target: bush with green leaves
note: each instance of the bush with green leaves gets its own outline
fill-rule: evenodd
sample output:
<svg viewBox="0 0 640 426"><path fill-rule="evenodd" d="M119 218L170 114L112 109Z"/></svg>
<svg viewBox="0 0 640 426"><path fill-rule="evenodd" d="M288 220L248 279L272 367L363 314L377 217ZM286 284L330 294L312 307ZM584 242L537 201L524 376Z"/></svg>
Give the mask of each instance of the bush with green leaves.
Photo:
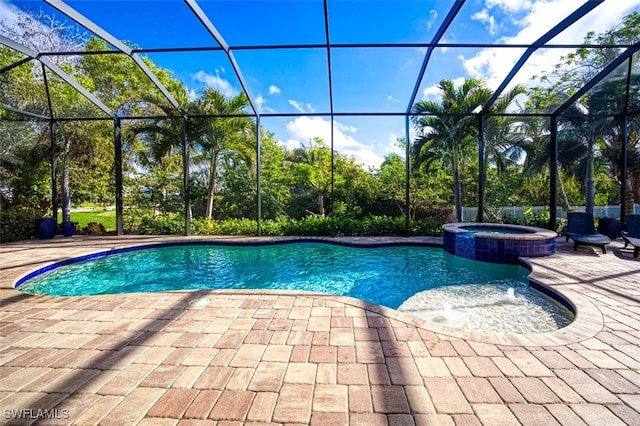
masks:
<svg viewBox="0 0 640 426"><path fill-rule="evenodd" d="M443 232L442 229L442 225L449 222L444 222L437 218L426 218L424 219L414 220L410 222L410 235L435 236L441 236Z"/></svg>
<svg viewBox="0 0 640 426"><path fill-rule="evenodd" d="M357 236L402 236L406 234L404 217L372 216L363 219L341 218L322 218L310 216L302 219L274 220L262 220L261 225L262 236L330 236L334 235ZM191 221L191 231L193 235L243 235L254 236L258 234L257 221L249 218L217 220L205 218L196 218ZM141 219L139 230L141 234L182 234L184 230L184 220L178 215L161 215L156 217L147 216ZM441 227L443 223L437 219L421 219L411 221L410 230L410 235L442 235Z"/></svg>
<svg viewBox="0 0 640 426"><path fill-rule="evenodd" d="M550 213L549 209L545 207L541 212L537 213L531 208L524 209L523 217L515 217L507 215L503 218L502 222L506 223L526 226L530 226L549 229ZM560 233L566 225L566 219L558 218L555 231Z"/></svg>
<svg viewBox="0 0 640 426"><path fill-rule="evenodd" d="M35 221L43 216L40 211L29 207L12 207L8 209L0 212L0 242L6 242L29 239L36 236L36 230Z"/></svg>
<svg viewBox="0 0 640 426"><path fill-rule="evenodd" d="M180 214L167 214L165 215L160 215L156 217L150 216L145 216L140 219L138 230L140 234L153 235L176 235L183 234L185 226L184 224L184 220Z"/></svg>

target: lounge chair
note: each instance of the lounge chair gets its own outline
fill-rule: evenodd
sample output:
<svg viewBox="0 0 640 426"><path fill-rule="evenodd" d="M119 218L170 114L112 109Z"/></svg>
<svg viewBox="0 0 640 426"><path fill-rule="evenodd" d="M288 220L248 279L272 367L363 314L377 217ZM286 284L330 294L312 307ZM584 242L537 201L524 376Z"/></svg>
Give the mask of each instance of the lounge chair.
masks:
<svg viewBox="0 0 640 426"><path fill-rule="evenodd" d="M581 245L601 247L603 253L606 253L606 245L612 242L610 238L605 235L598 233L595 228L593 214L577 212L572 212L567 214L568 223L564 233L566 240L572 239L574 243L574 252Z"/></svg>
<svg viewBox="0 0 640 426"><path fill-rule="evenodd" d="M629 245L634 246L633 256L638 257L640 253L640 214L635 214L631 215L626 215L626 231L622 235L625 242L625 248Z"/></svg>

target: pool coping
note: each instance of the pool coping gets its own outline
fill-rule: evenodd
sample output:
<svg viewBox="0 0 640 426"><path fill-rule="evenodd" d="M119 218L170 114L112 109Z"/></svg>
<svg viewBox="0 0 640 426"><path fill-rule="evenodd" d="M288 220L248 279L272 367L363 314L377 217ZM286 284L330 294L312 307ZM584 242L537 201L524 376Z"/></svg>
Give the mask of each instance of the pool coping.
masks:
<svg viewBox="0 0 640 426"><path fill-rule="evenodd" d="M575 319L571 324L556 331L530 334L508 334L500 335L456 328L443 324L430 322L422 318L390 308L351 297L291 290L232 290L240 294L288 294L313 296L335 301L370 311L434 333L438 335L486 343L510 346L556 346L577 343L595 336L604 326L604 318L599 309L589 300L576 291L557 282L550 281L539 261L545 258L521 258L522 264L530 269L529 281L566 300L574 307ZM322 242L339 245L377 247L397 245L425 246L443 248L442 237L257 237L235 236L231 237L189 236L154 236L151 242L139 242L135 237L123 243L112 240L116 244L108 249L89 249L84 253L65 258L51 259L18 275L12 282L12 290L20 292L14 285L36 270L84 256L91 257L101 253L115 252L166 245L201 244L252 245L303 242ZM73 244L73 240L56 238L55 241ZM213 290L213 292L228 293L227 289ZM103 297L98 295L86 297Z"/></svg>
<svg viewBox="0 0 640 426"><path fill-rule="evenodd" d="M528 226L508 224L487 223L463 222L456 223L449 223L442 226L443 230L456 234L463 234L468 232L464 227L470 227L503 228L517 230L525 230L530 232L528 233L512 234L499 234L480 231L474 232L478 237L482 237L494 239L509 240L542 240L559 237L558 236L557 232L542 228Z"/></svg>

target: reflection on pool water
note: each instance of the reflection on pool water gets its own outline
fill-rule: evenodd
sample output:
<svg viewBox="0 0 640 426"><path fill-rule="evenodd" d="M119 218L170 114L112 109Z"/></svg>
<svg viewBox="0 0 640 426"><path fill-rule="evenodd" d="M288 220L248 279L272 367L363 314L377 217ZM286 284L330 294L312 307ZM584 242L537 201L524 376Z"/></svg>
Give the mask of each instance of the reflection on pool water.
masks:
<svg viewBox="0 0 640 426"><path fill-rule="evenodd" d="M477 295L486 286L516 289L518 294L538 293L528 287L528 269L517 265L501 265L464 259L447 253L439 248L418 246L354 247L322 243L291 243L263 245L174 245L143 249L139 248L60 266L47 272L31 274L16 284L24 293L69 296L206 289L269 289L310 291L349 296L397 309L404 301L421 292L442 292L466 288ZM539 303L555 306L549 299L542 297L534 302L519 305L523 310ZM450 304L456 309L452 298Z"/></svg>

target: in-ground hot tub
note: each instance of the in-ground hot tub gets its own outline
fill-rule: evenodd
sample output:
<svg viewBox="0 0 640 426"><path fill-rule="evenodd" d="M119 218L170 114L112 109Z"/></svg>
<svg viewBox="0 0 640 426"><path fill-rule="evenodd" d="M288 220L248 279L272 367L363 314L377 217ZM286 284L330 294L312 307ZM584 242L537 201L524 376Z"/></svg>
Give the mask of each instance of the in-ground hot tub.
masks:
<svg viewBox="0 0 640 426"><path fill-rule="evenodd" d="M517 264L519 257L536 257L552 255L555 251L555 239L558 233L545 229L518 225L485 223L463 223L452 223L443 225L444 235L444 249L449 253L462 257L487 262Z"/></svg>

